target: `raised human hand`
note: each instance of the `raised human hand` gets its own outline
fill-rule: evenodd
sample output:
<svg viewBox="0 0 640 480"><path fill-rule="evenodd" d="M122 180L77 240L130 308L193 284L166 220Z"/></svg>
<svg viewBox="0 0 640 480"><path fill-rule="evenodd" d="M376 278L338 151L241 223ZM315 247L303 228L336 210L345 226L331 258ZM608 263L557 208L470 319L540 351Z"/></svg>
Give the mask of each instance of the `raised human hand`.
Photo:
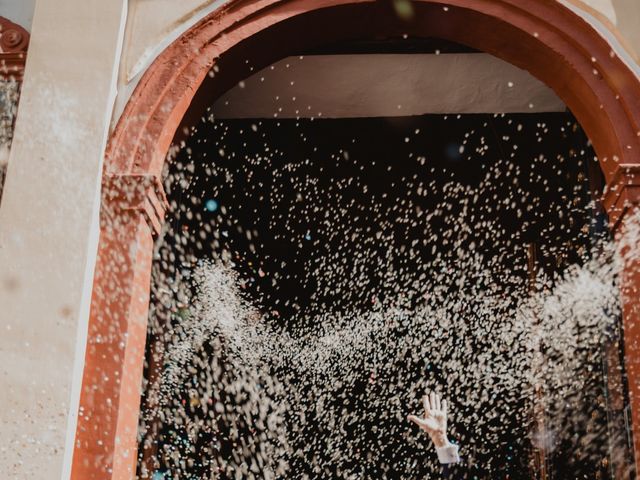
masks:
<svg viewBox="0 0 640 480"><path fill-rule="evenodd" d="M441 400L439 395L434 392L431 392L423 397L424 417L419 417L415 415L409 415L408 419L416 424L427 433L437 448L448 445L448 441L446 433L447 423L447 400Z"/></svg>

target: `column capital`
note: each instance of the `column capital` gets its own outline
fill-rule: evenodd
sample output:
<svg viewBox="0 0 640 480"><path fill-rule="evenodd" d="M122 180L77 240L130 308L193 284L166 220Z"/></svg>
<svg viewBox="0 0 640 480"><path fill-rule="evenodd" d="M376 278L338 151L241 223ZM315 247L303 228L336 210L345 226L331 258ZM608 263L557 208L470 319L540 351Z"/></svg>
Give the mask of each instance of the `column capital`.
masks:
<svg viewBox="0 0 640 480"><path fill-rule="evenodd" d="M612 231L615 232L618 228L623 218L629 210L640 205L640 164L620 164L605 189L602 199L602 203L606 210L609 216L609 223Z"/></svg>
<svg viewBox="0 0 640 480"><path fill-rule="evenodd" d="M168 203L161 180L158 176L141 174L104 174L102 184L102 208L101 223L116 221L117 216L127 212L132 213L136 212L143 215L155 235L160 234L164 220L165 213L168 207Z"/></svg>
<svg viewBox="0 0 640 480"><path fill-rule="evenodd" d="M30 36L28 32L23 28L4 17L0 17L0 80L14 80L20 83L23 78L27 52Z"/></svg>

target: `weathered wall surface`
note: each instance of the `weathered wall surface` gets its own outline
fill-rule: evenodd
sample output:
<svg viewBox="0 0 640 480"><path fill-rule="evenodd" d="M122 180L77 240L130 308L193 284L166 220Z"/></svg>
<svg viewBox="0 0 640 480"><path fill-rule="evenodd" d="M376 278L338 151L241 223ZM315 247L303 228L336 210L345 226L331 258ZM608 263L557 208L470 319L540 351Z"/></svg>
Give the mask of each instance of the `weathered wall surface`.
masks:
<svg viewBox="0 0 640 480"><path fill-rule="evenodd" d="M614 23L620 32L621 36L627 41L632 52L636 60L640 63L640 2L636 0L611 0L613 8L616 13L616 17Z"/></svg>
<svg viewBox="0 0 640 480"><path fill-rule="evenodd" d="M257 72L227 92L215 102L212 111L216 118L342 118L411 116L427 114L500 113L524 113L564 111L566 106L549 87L526 72L504 61L485 53L460 53L456 54L350 54L297 56L287 57Z"/></svg>
<svg viewBox="0 0 640 480"><path fill-rule="evenodd" d="M0 406L0 477L4 479L50 479L68 478L76 420L97 243L102 162L115 93L117 62L123 35L126 0L37 0L21 99L0 211Z"/></svg>
<svg viewBox="0 0 640 480"><path fill-rule="evenodd" d="M592 14L610 31L617 36L636 61L640 61L640 2L633 0L559 0L561 3L573 5L574 9L584 11L587 15Z"/></svg>
<svg viewBox="0 0 640 480"><path fill-rule="evenodd" d="M113 126L117 120L140 77L161 51L198 21L228 1L224 0L157 0L151 2L142 0L129 0L129 8L124 47L120 63L118 86L119 92L114 113Z"/></svg>

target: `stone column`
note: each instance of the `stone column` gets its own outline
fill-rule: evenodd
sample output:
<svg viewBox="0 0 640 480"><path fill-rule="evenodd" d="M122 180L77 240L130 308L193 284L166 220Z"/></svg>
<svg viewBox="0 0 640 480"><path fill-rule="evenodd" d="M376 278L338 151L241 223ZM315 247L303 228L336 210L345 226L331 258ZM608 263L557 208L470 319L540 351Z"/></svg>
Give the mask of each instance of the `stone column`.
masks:
<svg viewBox="0 0 640 480"><path fill-rule="evenodd" d="M634 227L633 222L639 212L640 200L640 165L635 164L623 165L619 166L607 187L603 202L609 216L610 225L615 238L619 242L624 261L624 268L620 278L623 324L625 366L629 392L634 451L636 471L640 473L640 245L632 241L625 235Z"/></svg>
<svg viewBox="0 0 640 480"><path fill-rule="evenodd" d="M105 148L114 104L117 70L124 34L127 0L37 0L21 94L0 210L0 385L0 479L56 480L69 478L80 394L94 269L98 244L101 181Z"/></svg>
<svg viewBox="0 0 640 480"><path fill-rule="evenodd" d="M25 29L3 17L0 17L0 202L6 172L18 103L20 85L24 75L24 69L29 40L29 34Z"/></svg>
<svg viewBox="0 0 640 480"><path fill-rule="evenodd" d="M164 216L166 201L160 180L156 177L141 175L107 175L103 184L103 211L99 246L92 298L90 321L73 465L72 478L80 480L101 479L129 480L135 477L137 454L137 438L150 290L150 278L153 248L153 236L159 233Z"/></svg>

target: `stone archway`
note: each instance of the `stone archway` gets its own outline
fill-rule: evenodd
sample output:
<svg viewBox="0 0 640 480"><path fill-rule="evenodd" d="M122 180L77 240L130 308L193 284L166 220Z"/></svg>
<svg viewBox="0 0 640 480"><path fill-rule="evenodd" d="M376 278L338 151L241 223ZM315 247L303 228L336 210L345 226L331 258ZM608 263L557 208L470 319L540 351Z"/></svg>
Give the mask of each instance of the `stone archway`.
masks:
<svg viewBox="0 0 640 480"><path fill-rule="evenodd" d="M169 148L181 123L200 116L196 106L205 104L249 74L243 58L250 51L256 68L318 44L347 39L403 34L444 38L485 51L528 71L551 87L572 110L593 142L609 187L604 200L614 232L623 229L627 211L639 203L640 176L640 80L600 33L573 11L553 0L449 0L437 3L432 0L413 0L414 16L405 22L392 15L387 3L371 0L232 0L184 33L155 60L136 88L109 142L103 177L103 202L100 240L93 291L86 358L72 473L74 479L135 477L140 388L144 358L153 239L160 231L166 204L160 177ZM640 458L640 302L637 298L640 276L636 265L628 265L622 280L625 334L625 357L630 389L636 460ZM213 76L208 75L214 66L219 66Z"/></svg>

